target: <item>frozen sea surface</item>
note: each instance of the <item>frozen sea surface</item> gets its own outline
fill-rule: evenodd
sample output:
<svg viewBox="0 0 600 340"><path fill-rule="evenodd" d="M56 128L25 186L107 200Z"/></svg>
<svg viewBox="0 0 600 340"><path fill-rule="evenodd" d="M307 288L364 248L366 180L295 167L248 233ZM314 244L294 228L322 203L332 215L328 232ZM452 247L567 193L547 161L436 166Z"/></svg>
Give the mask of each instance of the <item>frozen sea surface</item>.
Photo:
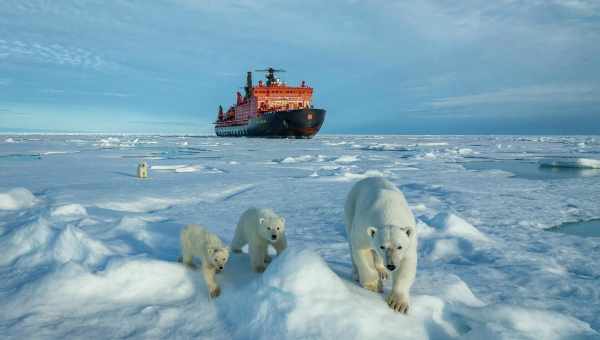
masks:
<svg viewBox="0 0 600 340"><path fill-rule="evenodd" d="M564 223L558 226L551 229L553 231L569 234L577 235L585 237L600 237L600 219L596 219L592 220L584 221L570 222Z"/></svg>
<svg viewBox="0 0 600 340"><path fill-rule="evenodd" d="M363 136L319 136L312 140L273 140L175 136L5 135L0 140L0 337L11 339L42 338L113 338L302 339L306 338L391 339L595 339L600 337L600 238L552 232L545 230L568 222L591 221L600 218L600 176L588 166L600 158L600 137ZM370 176L385 176L401 187L419 221L419 269L413 289L411 310L407 316L394 313L385 305L384 296L366 291L352 281L350 257L343 226L343 202L354 181ZM250 206L271 207L286 218L289 249L261 275L250 273L247 255L234 255L220 277L222 296L210 302L200 273L177 264L179 231L186 223L200 223L230 242L239 215ZM135 179L136 165L141 159L150 163L150 179ZM538 169L539 163L555 166L551 173ZM574 174L572 166L588 165Z"/></svg>

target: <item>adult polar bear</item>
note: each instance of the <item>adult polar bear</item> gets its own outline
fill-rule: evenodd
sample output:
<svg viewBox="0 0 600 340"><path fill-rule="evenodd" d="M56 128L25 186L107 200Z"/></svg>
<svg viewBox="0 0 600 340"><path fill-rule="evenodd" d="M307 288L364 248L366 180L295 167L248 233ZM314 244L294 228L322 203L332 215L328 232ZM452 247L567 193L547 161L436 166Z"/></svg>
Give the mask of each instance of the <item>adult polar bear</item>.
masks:
<svg viewBox="0 0 600 340"><path fill-rule="evenodd" d="M370 177L357 182L353 187L347 197L345 207L346 229L349 240L354 272L362 286L374 292L383 292L382 280L388 277L387 267L392 273L392 290L386 300L389 306L396 311L407 313L410 302L409 290L415 280L417 260L417 243L415 223L415 219L409 208L402 192L392 183L384 178L376 177Z"/></svg>

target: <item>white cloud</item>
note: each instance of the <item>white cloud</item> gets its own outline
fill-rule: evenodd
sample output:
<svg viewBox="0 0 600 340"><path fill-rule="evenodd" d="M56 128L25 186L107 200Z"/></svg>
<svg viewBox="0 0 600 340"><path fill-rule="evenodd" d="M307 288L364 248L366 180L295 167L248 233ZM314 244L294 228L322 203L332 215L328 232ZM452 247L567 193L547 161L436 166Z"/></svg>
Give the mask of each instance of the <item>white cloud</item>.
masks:
<svg viewBox="0 0 600 340"><path fill-rule="evenodd" d="M42 63L86 68L98 70L114 69L118 66L115 63L107 61L105 58L89 50L78 47L66 46L59 44L48 44L37 42L28 42L20 40L11 40L13 41L0 40L0 56L4 59L12 59L20 61Z"/></svg>
<svg viewBox="0 0 600 340"><path fill-rule="evenodd" d="M39 91L46 94L65 95L71 95L94 96L118 97L123 98L130 97L134 96L132 94L120 92L95 91L85 91L54 89L43 89Z"/></svg>
<svg viewBox="0 0 600 340"><path fill-rule="evenodd" d="M600 14L600 3L596 0L554 0L553 2L558 5L577 12L578 14L587 16L591 16Z"/></svg>
<svg viewBox="0 0 600 340"><path fill-rule="evenodd" d="M501 37L511 40L536 40L540 42L545 39L554 40L556 36L562 37L566 36L572 40L586 40L589 34L597 37L600 24L597 20L588 20L592 17L600 15L600 3L596 0L528 0L524 1L510 0L469 0L461 1L429 0L419 1L400 1L389 3L380 1L389 16L399 18L401 24L405 24L425 38L446 43L459 43Z"/></svg>
<svg viewBox="0 0 600 340"><path fill-rule="evenodd" d="M440 108L459 107L477 105L499 104L520 103L571 103L600 102L600 88L590 85L565 85L550 84L546 85L541 85L513 88L470 95L448 97L433 100L430 105L435 108Z"/></svg>

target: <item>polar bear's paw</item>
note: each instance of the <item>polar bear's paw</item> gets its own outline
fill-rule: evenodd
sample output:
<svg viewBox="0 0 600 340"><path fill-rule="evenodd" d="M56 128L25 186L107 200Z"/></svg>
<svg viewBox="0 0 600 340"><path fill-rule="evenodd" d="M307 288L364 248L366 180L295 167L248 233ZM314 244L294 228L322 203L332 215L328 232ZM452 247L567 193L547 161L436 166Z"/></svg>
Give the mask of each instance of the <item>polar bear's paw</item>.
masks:
<svg viewBox="0 0 600 340"><path fill-rule="evenodd" d="M209 293L210 297L211 298L215 298L219 296L221 292L220 287L217 286L217 287L210 289Z"/></svg>
<svg viewBox="0 0 600 340"><path fill-rule="evenodd" d="M265 264L270 263L272 261L272 257L271 256L267 254L264 259Z"/></svg>
<svg viewBox="0 0 600 340"><path fill-rule="evenodd" d="M364 283L361 285L366 289L376 293L381 292L380 290L381 286L380 284L380 280Z"/></svg>
<svg viewBox="0 0 600 340"><path fill-rule="evenodd" d="M407 297L403 294L400 294L392 292L387 298L386 301L388 304L394 311L399 312L406 314L407 314L409 307L409 301Z"/></svg>
<svg viewBox="0 0 600 340"><path fill-rule="evenodd" d="M258 265L253 267L253 270L258 273L263 273L265 271L266 267L265 265Z"/></svg>
<svg viewBox="0 0 600 340"><path fill-rule="evenodd" d="M376 267L377 273L378 271L379 279L383 281L383 280L387 280L389 278L389 274L387 270L383 267Z"/></svg>

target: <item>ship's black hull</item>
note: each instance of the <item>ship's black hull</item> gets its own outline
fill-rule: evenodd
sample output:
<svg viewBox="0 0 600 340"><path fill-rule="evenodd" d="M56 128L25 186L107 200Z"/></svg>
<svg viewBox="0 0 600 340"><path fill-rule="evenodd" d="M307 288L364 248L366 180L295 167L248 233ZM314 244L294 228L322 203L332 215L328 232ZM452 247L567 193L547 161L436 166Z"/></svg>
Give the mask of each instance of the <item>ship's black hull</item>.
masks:
<svg viewBox="0 0 600 340"><path fill-rule="evenodd" d="M222 137L243 137L282 138L312 138L320 129L324 121L326 111L322 109L305 108L307 109L302 109L272 112L266 113L259 117L250 119L247 124L243 125L229 126L216 126L215 131L216 135Z"/></svg>

